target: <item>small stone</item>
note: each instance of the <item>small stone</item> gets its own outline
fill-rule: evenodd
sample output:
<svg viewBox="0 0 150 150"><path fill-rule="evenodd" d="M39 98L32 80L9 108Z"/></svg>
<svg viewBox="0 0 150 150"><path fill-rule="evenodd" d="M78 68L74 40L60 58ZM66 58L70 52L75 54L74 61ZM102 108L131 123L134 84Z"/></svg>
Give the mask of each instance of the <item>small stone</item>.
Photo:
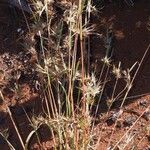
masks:
<svg viewBox="0 0 150 150"><path fill-rule="evenodd" d="M110 126L115 123L115 122L117 118L115 118L112 114L106 121L107 125Z"/></svg>
<svg viewBox="0 0 150 150"><path fill-rule="evenodd" d="M143 114L143 118L147 121L149 121L150 119L150 111L147 112L146 112Z"/></svg>
<svg viewBox="0 0 150 150"><path fill-rule="evenodd" d="M124 126L130 126L136 121L136 117L134 116L127 116L124 121L124 123L123 121Z"/></svg>
<svg viewBox="0 0 150 150"><path fill-rule="evenodd" d="M119 111L114 111L106 121L108 126L113 125L111 124L115 123L116 119L117 121L118 116L121 116L119 115L123 113L123 111L121 110Z"/></svg>
<svg viewBox="0 0 150 150"><path fill-rule="evenodd" d="M141 127L145 127L145 123L141 122Z"/></svg>
<svg viewBox="0 0 150 150"><path fill-rule="evenodd" d="M121 121L117 121L116 127L119 128L123 127L122 126Z"/></svg>
<svg viewBox="0 0 150 150"><path fill-rule="evenodd" d="M143 138L141 136L137 136L138 141L139 140Z"/></svg>
<svg viewBox="0 0 150 150"><path fill-rule="evenodd" d="M146 99L142 99L139 103L140 106L145 107L146 107L148 103Z"/></svg>

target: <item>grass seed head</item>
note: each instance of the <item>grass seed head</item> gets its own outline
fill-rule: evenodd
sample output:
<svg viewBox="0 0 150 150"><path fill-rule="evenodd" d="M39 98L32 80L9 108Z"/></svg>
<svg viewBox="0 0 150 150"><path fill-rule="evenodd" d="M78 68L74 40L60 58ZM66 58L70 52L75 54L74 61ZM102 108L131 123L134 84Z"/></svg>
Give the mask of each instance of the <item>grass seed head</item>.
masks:
<svg viewBox="0 0 150 150"><path fill-rule="evenodd" d="M121 73L121 69L119 65L117 68L114 64L113 66L113 71L112 69L113 74L117 77L115 78L119 78L118 79L122 77Z"/></svg>

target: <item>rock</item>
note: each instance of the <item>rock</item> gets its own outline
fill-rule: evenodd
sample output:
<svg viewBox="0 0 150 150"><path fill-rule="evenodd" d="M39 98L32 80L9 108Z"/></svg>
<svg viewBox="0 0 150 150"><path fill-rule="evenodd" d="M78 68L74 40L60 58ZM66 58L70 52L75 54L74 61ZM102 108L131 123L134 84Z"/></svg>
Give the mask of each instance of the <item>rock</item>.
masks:
<svg viewBox="0 0 150 150"><path fill-rule="evenodd" d="M118 128L121 128L122 126L122 124L120 120L118 120L116 124L117 129Z"/></svg>
<svg viewBox="0 0 150 150"><path fill-rule="evenodd" d="M143 118L147 121L149 121L150 119L150 111L147 112L146 112L143 114Z"/></svg>
<svg viewBox="0 0 150 150"><path fill-rule="evenodd" d="M145 107L149 104L148 103L146 99L142 99L139 103L140 106Z"/></svg>
<svg viewBox="0 0 150 150"><path fill-rule="evenodd" d="M123 121L124 126L129 126L134 125L132 124L136 121L136 117L134 116L127 116L124 121L124 123Z"/></svg>
<svg viewBox="0 0 150 150"><path fill-rule="evenodd" d="M116 119L117 121L118 116L119 116L124 112L121 110L119 111L114 111L106 121L108 126L113 125L111 124L115 123Z"/></svg>

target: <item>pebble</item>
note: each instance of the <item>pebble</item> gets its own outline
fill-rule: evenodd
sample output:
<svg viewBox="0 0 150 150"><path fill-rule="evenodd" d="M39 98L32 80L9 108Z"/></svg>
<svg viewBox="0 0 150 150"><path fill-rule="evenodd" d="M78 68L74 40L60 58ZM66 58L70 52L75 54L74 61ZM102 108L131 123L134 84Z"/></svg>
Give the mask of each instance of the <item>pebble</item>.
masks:
<svg viewBox="0 0 150 150"><path fill-rule="evenodd" d="M106 121L108 126L113 125L111 124L115 123L116 119L117 121L118 116L121 116L119 115L123 113L123 111L121 110L119 111L114 111Z"/></svg>
<svg viewBox="0 0 150 150"><path fill-rule="evenodd" d="M146 99L142 99L139 103L140 106L145 107L146 107L148 103Z"/></svg>
<svg viewBox="0 0 150 150"><path fill-rule="evenodd" d="M147 112L146 112L143 114L143 118L147 121L149 121L150 119L150 111Z"/></svg>
<svg viewBox="0 0 150 150"><path fill-rule="evenodd" d="M123 123L125 127L133 125L133 124L136 120L136 117L134 116L127 116L124 121Z"/></svg>
<svg viewBox="0 0 150 150"><path fill-rule="evenodd" d="M122 126L121 120L120 122L118 119L116 126L117 128L121 128Z"/></svg>

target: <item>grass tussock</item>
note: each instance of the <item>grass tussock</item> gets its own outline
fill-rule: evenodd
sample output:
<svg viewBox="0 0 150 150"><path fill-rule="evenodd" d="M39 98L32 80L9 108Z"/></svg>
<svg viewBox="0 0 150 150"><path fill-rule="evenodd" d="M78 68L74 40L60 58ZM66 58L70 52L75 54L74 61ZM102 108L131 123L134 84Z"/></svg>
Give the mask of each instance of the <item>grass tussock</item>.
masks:
<svg viewBox="0 0 150 150"><path fill-rule="evenodd" d="M101 71L98 75L96 71L91 69L90 58L90 37L93 33L98 35L94 30L96 25L91 25L91 21L90 21L92 13L95 13L96 9L92 4L91 0L86 1L80 0L78 6L74 3L64 1L44 0L43 1L37 0L31 0L30 3L33 13L30 19L31 23L28 22L28 27L29 31L25 38L25 42L24 46L33 56L37 73L40 80L38 84L41 98L41 105L43 112L38 116L34 116L31 118L26 114L29 121L33 129L28 136L25 141L23 141L12 116L11 119L15 128L23 149L28 149L33 136L36 136L39 144L41 143L38 131L44 126L47 126L50 132L53 143L52 147L56 150L60 149L61 150L91 150L98 149L102 131L103 130L95 131L96 120L99 114L99 107L104 96L106 86L108 85L112 75L114 79L113 88L111 95L107 101L107 111L105 115L107 116L113 105L117 100L121 100L121 104L119 108L114 127L110 137L110 140L107 147L110 148L113 135L119 118L123 112L123 107L126 99L133 85L134 80L149 49L148 47L141 61L136 63L130 68L124 71L121 66L121 61L117 65L113 64L111 57L106 56L101 60L102 66ZM122 138L126 141L120 145L120 141L110 149L113 150L117 147L120 149L125 149L126 145L135 137L127 132ZM2 135L9 145L10 149L14 149L10 142L8 141L6 132L2 134ZM124 83L124 87L119 92L117 88L120 81ZM8 107L10 117L12 115ZM1 92L1 96L4 102L5 101L3 97ZM106 47L107 51L110 47ZM131 75L133 71L135 75Z"/></svg>

